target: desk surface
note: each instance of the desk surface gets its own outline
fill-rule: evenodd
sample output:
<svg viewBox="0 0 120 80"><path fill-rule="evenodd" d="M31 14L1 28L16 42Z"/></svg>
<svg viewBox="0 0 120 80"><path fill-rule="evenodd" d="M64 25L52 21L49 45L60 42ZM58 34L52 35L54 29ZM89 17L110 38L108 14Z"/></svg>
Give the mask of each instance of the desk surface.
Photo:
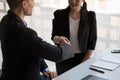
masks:
<svg viewBox="0 0 120 80"><path fill-rule="evenodd" d="M109 80L116 80L120 79L120 67L119 67L116 69L112 71L104 70L102 70L106 73L103 74L89 69L90 65L100 58L101 57L107 55L111 55L115 56L120 57L120 53L116 54L112 54L111 51L112 49L113 51L113 48L109 48L110 49L108 49L97 55L96 55L90 59L82 63L68 71L59 76L52 80L80 80L86 76L90 74L95 75L99 77L105 78ZM118 48L114 48L115 49L119 49Z"/></svg>

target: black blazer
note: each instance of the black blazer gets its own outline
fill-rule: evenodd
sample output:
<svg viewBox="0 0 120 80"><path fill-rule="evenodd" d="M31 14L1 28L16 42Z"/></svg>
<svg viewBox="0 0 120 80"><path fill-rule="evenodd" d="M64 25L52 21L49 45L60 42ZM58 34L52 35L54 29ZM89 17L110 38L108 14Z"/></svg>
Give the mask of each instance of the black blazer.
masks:
<svg viewBox="0 0 120 80"><path fill-rule="evenodd" d="M20 18L15 14L11 11L8 11L7 15L3 17L3 18L0 23L0 34L1 44L3 60L2 67L2 73L1 80L40 80L40 73L39 75L40 67L40 58L45 59L47 59L53 61L58 61L72 57L74 55L72 51L72 49L67 43L66 45L57 47L50 44L45 41L44 41L39 37L38 37L37 33L33 30L27 27L26 26ZM71 52L69 52L70 50Z"/></svg>
<svg viewBox="0 0 120 80"><path fill-rule="evenodd" d="M43 72L47 67L48 69L48 66L45 61L45 60L40 58L40 62L39 60L40 66L40 72Z"/></svg>
<svg viewBox="0 0 120 80"><path fill-rule="evenodd" d="M91 11L88 12L88 11L82 8L80 12L81 16L80 15L81 19L80 17L79 27L78 34L79 47L82 53L87 53L85 52L89 49L92 50L96 49L95 48L97 37L97 30L96 19L95 12ZM69 17L70 7L68 7L68 8L60 10L56 10L54 13L53 25L52 32L52 40L55 35L61 36L64 36L68 38L69 40L70 38L69 23Z"/></svg>

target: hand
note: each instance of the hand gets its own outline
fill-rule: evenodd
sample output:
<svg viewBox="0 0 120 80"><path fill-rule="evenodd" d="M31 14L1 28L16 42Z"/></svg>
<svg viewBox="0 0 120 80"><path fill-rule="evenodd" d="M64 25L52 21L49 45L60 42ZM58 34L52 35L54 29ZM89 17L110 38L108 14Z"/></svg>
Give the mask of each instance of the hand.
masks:
<svg viewBox="0 0 120 80"><path fill-rule="evenodd" d="M55 42L53 43L60 44L60 37L58 36L54 36L53 41Z"/></svg>
<svg viewBox="0 0 120 80"><path fill-rule="evenodd" d="M43 73L46 77L50 77L52 79L58 76L57 75L55 72L46 71L48 72L45 72Z"/></svg>
<svg viewBox="0 0 120 80"><path fill-rule="evenodd" d="M60 36L59 38L60 44L61 45L69 44L70 46L70 41L65 37L64 36Z"/></svg>
<svg viewBox="0 0 120 80"><path fill-rule="evenodd" d="M70 46L70 42L66 37L62 36L55 36L53 39L54 43L62 45L67 44L69 44Z"/></svg>

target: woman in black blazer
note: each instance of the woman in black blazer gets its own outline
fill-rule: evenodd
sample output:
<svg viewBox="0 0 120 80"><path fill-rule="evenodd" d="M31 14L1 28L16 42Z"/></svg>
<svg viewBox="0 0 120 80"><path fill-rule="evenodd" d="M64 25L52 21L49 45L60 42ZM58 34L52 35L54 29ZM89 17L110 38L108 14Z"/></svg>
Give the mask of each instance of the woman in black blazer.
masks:
<svg viewBox="0 0 120 80"><path fill-rule="evenodd" d="M97 37L97 32L96 17L95 12L87 10L87 5L85 1L83 0L68 0L69 4L69 6L65 9L60 10L56 10L54 13L53 25L52 34L52 39L55 44L59 45L63 45L64 43L63 39L65 39L67 41L71 40L70 41L72 46L76 53L74 58L68 59L64 61L57 63L56 64L57 71L58 75L59 75L75 66L88 59L89 59L92 54L94 49L95 49ZM83 6L80 5L83 3Z"/></svg>

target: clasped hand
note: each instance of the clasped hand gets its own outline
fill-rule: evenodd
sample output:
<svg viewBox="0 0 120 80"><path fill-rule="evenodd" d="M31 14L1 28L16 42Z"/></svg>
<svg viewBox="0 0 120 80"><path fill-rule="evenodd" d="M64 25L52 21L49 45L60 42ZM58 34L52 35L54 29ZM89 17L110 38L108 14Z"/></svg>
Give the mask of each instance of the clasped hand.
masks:
<svg viewBox="0 0 120 80"><path fill-rule="evenodd" d="M60 44L61 46L67 44L71 45L70 41L65 37L63 36L55 36L53 40L56 44Z"/></svg>

